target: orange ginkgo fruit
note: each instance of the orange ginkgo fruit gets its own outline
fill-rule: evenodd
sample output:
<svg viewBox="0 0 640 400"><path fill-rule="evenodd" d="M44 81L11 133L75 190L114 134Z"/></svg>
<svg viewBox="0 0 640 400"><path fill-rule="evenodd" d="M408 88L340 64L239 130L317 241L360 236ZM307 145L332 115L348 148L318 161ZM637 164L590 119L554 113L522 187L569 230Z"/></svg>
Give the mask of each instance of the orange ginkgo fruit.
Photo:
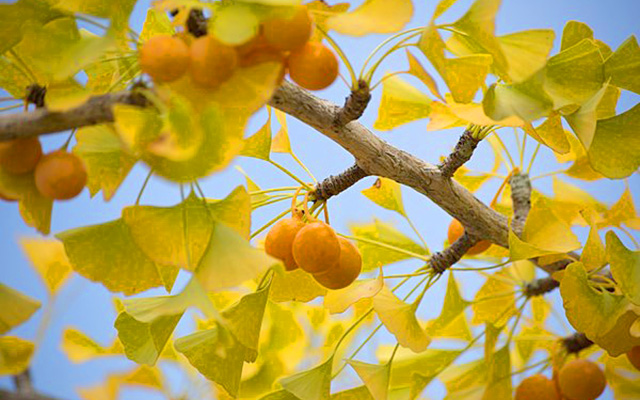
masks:
<svg viewBox="0 0 640 400"><path fill-rule="evenodd" d="M545 376L540 374L536 374L525 379L517 386L515 393L515 400L537 400L541 399L552 400L560 400L560 396L557 392L554 382Z"/></svg>
<svg viewBox="0 0 640 400"><path fill-rule="evenodd" d="M340 245L340 251L339 262L334 266L321 273L317 273L313 275L316 281L326 288L334 290L345 288L355 281L361 272L362 264L362 258L358 248L348 240L342 237L338 237Z"/></svg>
<svg viewBox="0 0 640 400"><path fill-rule="evenodd" d="M448 240L451 245L462 236L464 232L464 227L457 219L453 219L449 226L448 231ZM469 255L476 255L481 253L488 249L491 245L491 242L486 240L481 240L468 250L466 254Z"/></svg>
<svg viewBox="0 0 640 400"><path fill-rule="evenodd" d="M167 35L159 35L151 38L140 47L139 54L139 61L141 70L149 75L155 82L171 82L177 80L185 74L189 66L190 60L190 54L188 45L180 38Z"/></svg>
<svg viewBox="0 0 640 400"><path fill-rule="evenodd" d="M629 350L626 354L626 355L628 359L633 366L640 371L640 346L636 346Z"/></svg>
<svg viewBox="0 0 640 400"><path fill-rule="evenodd" d="M292 249L294 260L299 267L309 273L318 273L323 272L335 266L339 262L340 254L340 243L334 230L327 224L320 221L316 221L308 224L299 231L294 239Z"/></svg>
<svg viewBox="0 0 640 400"><path fill-rule="evenodd" d="M7 142L0 142L0 166L6 171L13 174L23 174L32 171L36 166L42 155L42 150L40 142L36 136L31 138L18 139Z"/></svg>
<svg viewBox="0 0 640 400"><path fill-rule="evenodd" d="M304 88L311 90L320 90L329 86L338 78L339 66L338 60L333 51L321 43L315 42L309 42L300 49L291 53L288 58L287 63L289 74L292 80Z"/></svg>
<svg viewBox="0 0 640 400"><path fill-rule="evenodd" d="M62 150L58 150L43 156L36 168L35 175L35 181L37 189L46 197L57 200L66 200L76 197L83 189L87 181L87 173L83 162L75 155Z"/></svg>
<svg viewBox="0 0 640 400"><path fill-rule="evenodd" d="M191 45L191 61L189 70L193 81L202 87L211 89L217 87L232 76L238 64L238 57L235 49L220 42L212 36L206 35L195 39Z"/></svg>
<svg viewBox="0 0 640 400"><path fill-rule="evenodd" d="M565 364L561 369L558 375L558 383L562 395L568 399L573 400L595 400L602 394L606 386L606 379L604 374L597 364L588 360L582 359L576 359Z"/></svg>
<svg viewBox="0 0 640 400"><path fill-rule="evenodd" d="M295 236L305 225L299 217L295 217L282 219L273 226L268 233L265 240L265 249L266 253L283 261L287 271L296 270L298 266L293 258L292 247Z"/></svg>
<svg viewBox="0 0 640 400"><path fill-rule="evenodd" d="M265 40L272 46L277 49L284 51L293 51L299 49L307 43L312 34L313 22L310 14L305 6L299 6L294 13L286 18L273 18L264 22L262 26L262 30Z"/></svg>

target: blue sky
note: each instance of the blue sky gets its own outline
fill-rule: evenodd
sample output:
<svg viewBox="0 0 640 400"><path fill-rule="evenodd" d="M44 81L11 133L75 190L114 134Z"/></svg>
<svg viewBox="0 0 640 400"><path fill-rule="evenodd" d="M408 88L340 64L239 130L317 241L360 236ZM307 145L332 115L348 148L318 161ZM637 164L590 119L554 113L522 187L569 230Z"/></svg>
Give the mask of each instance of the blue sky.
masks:
<svg viewBox="0 0 640 400"><path fill-rule="evenodd" d="M111 294L102 287L75 275L63 289L56 303L53 322L45 334L34 359L33 372L36 389L67 400L79 398L75 388L93 385L104 379L105 374L130 368L132 364L129 360L100 360L78 365L70 363L60 349L61 334L65 327L72 326L84 331L102 343L110 343L116 333L113 324L115 316L111 302ZM555 52L558 48L563 25L570 20L582 21L592 27L597 37L615 48L631 35L640 33L637 17L640 13L640 3L636 0L504 0L497 22L498 34L534 28L550 28L556 31ZM44 302L46 298L45 287L29 265L17 244L18 237L36 235L35 231L22 223L15 203L0 202L0 281ZM73 201L55 203L52 227L53 233L80 226L104 222L119 218L122 207L133 204L148 170L142 165L136 167L110 203L104 203L100 195L90 199L87 191ZM293 149L318 179L341 171L353 163L353 158L335 143L293 119L288 119ZM460 129L427 133L424 119L379 135L387 141L433 164L449 152L461 133ZM406 223L394 214L374 205L361 195L359 191L373 184L374 178L368 178L330 202L332 223L340 232L347 232L348 222L370 222L374 217L394 223L406 233L412 235ZM423 196L407 188L403 188L405 206L411 218L433 251L441 249L450 217ZM293 181L269 165L255 160L239 159L233 164L241 167L263 188L292 185ZM335 37L358 71L368 54L385 36L374 35L363 38ZM244 182L243 177L235 168L231 167L222 173L202 181L204 191L209 197L222 198L236 186ZM178 186L153 177L142 199L142 204L167 205L180 202ZM611 204L617 200L625 187L621 181L582 182L570 180L601 200ZM446 280L442 279L428 295L430 306L420 308L421 318L433 317L439 313ZM427 23L437 2L433 0L414 0L416 12L410 28ZM549 149L543 149L532 170L532 176L559 169ZM14 330L11 334L30 339L34 339L43 311L39 311L33 320ZM469 167L480 169L489 165L490 147L485 143L480 146ZM340 82L336 82L331 88L318 94L341 104L348 89ZM375 122L381 92L378 88L361 122L370 127ZM404 55L398 55L387 60L379 71L376 81L386 71L405 70ZM132 27L139 32L150 1L139 1L131 20ZM472 274L462 277L464 296L469 299L482 281ZM253 224L257 228L282 209L275 207L255 214ZM472 1L461 0L440 20L453 21ZM66 133L43 138L43 144L46 149L58 148L66 138ZM638 96L626 93L617 106L620 113L639 102ZM126 399L157 398L154 393L129 389L121 397ZM287 155L276 155L275 159L302 177L304 173ZM496 179L477 194L484 201L489 202L499 183ZM628 181L636 201L640 196L640 178L636 175ZM535 187L546 193L551 193L551 178L535 181ZM432 398L441 398L443 392L440 384L433 384L426 394ZM264 120L264 115L255 117L249 130L257 128ZM188 333L189 325L181 325L177 337ZM0 378L0 387L10 387L9 378ZM180 376L170 372L170 379L180 384ZM417 266L413 264L397 266L398 271ZM390 336L382 334L376 342L388 341ZM358 382L349 375L345 382L354 385ZM426 91L417 80L408 80ZM557 302L557 293L551 296Z"/></svg>

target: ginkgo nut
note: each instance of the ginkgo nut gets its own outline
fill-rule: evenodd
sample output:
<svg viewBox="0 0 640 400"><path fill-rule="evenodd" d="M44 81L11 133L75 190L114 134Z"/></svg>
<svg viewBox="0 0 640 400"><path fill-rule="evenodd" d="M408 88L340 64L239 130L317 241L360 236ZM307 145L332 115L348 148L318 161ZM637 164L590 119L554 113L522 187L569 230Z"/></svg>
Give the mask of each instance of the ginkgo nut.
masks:
<svg viewBox="0 0 640 400"><path fill-rule="evenodd" d="M293 217L283 219L279 221L271 228L266 237L265 242L265 249L266 253L283 261L287 271L291 271L299 268L293 257L292 248L293 242L296 235L305 225L300 218Z"/></svg>
<svg viewBox="0 0 640 400"><path fill-rule="evenodd" d="M448 237L449 244L453 244L457 240L464 234L464 227L457 219L453 219L449 226L447 235ZM468 250L466 254L469 255L476 255L481 253L488 249L491 245L491 242L486 240L481 240Z"/></svg>
<svg viewBox="0 0 640 400"><path fill-rule="evenodd" d="M326 288L334 290L346 288L354 282L360 274L362 266L362 258L358 248L348 240L342 237L338 237L340 245L340 252L339 261L336 265L321 273L317 273L313 275L316 281Z"/></svg>
<svg viewBox="0 0 640 400"><path fill-rule="evenodd" d="M190 52L191 60L189 70L191 76L194 82L202 87L211 89L217 87L230 78L233 74L238 64L238 57L235 48L223 44L209 34L198 38L193 41Z"/></svg>
<svg viewBox="0 0 640 400"><path fill-rule="evenodd" d="M310 13L305 6L299 6L290 18L273 18L264 22L262 28L265 40L272 46L277 49L284 51L293 51L298 49L305 45L312 35L313 23Z"/></svg>
<svg viewBox="0 0 640 400"><path fill-rule="evenodd" d="M13 174L24 174L34 170L42 155L42 150L40 142L38 138L34 137L32 138L18 139L8 142L0 143L0 166L6 171Z"/></svg>
<svg viewBox="0 0 640 400"><path fill-rule="evenodd" d="M536 374L525 379L517 386L514 399L517 400L537 400L541 399L552 400L560 400L560 396L557 392L554 382L545 376L540 374Z"/></svg>
<svg viewBox="0 0 640 400"><path fill-rule="evenodd" d="M299 267L309 273L319 273L325 271L334 266L339 262L340 254L340 244L337 236L334 230L327 224L319 221L306 224L296 235L294 239L292 249L294 260Z"/></svg>
<svg viewBox="0 0 640 400"><path fill-rule="evenodd" d="M577 359L567 362L560 370L558 376L558 383L562 395L568 399L573 400L594 400L602 394L606 386L606 379L604 373L597 364L588 360L581 359Z"/></svg>
<svg viewBox="0 0 640 400"><path fill-rule="evenodd" d="M139 61L141 70L149 75L155 82L171 82L177 80L185 74L189 66L190 60L190 54L188 45L180 38L167 35L159 35L151 38L141 46L139 53Z"/></svg>
<svg viewBox="0 0 640 400"><path fill-rule="evenodd" d="M287 63L289 74L292 80L302 87L311 90L320 90L329 86L335 81L338 76L339 70L339 64L336 56L333 51L321 43L313 42L308 42L305 46L298 50L291 53L288 58Z"/></svg>
<svg viewBox="0 0 640 400"><path fill-rule="evenodd" d="M38 190L46 197L57 200L67 200L76 197L83 189L87 181L87 173L83 162L75 155L62 150L58 150L48 154L44 155L38 164L35 171L35 183Z"/></svg>
<svg viewBox="0 0 640 400"><path fill-rule="evenodd" d="M626 355L629 361L636 369L640 371L640 346L636 346L629 350L626 354Z"/></svg>

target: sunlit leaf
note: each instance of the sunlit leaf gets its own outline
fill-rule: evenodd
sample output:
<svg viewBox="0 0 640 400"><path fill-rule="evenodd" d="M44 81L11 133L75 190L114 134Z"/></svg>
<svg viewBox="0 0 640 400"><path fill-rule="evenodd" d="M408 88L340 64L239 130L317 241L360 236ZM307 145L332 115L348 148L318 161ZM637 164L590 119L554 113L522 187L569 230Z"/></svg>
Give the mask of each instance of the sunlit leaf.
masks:
<svg viewBox="0 0 640 400"><path fill-rule="evenodd" d="M37 21L43 24L50 21L63 16L60 11L52 9L51 4L47 2L35 2L31 0L19 0L11 4L4 3L0 5L0 54L4 54L21 40L25 32L22 28L26 21Z"/></svg>
<svg viewBox="0 0 640 400"><path fill-rule="evenodd" d="M377 119L374 124L375 129L384 131L390 130L406 123L425 118L429 115L431 100L428 96L397 76L386 75L383 82L383 90Z"/></svg>
<svg viewBox="0 0 640 400"><path fill-rule="evenodd" d="M633 197L629 187L627 187L613 206L605 211L605 221L599 225L599 227L608 226L620 226L623 224L631 225L634 221L638 219L638 215L635 206Z"/></svg>
<svg viewBox="0 0 640 400"><path fill-rule="evenodd" d="M110 347L105 347L99 344L85 334L75 329L67 328L63 333L61 346L63 351L70 360L75 363L80 363L94 359L98 357L105 356L119 355L123 354L123 349L118 348L122 346L117 342Z"/></svg>
<svg viewBox="0 0 640 400"><path fill-rule="evenodd" d="M547 95L543 88L542 74L537 74L527 80L519 83L507 85L501 84L493 84L487 91L483 100L483 106L485 114L495 120L502 120L512 116L516 116L527 122L535 120L548 114L553 109L553 102Z"/></svg>
<svg viewBox="0 0 640 400"><path fill-rule="evenodd" d="M196 269L196 275L206 289L214 291L235 286L245 281L256 278L277 261L260 250L252 247L246 239L232 229L220 223L213 226L210 241Z"/></svg>
<svg viewBox="0 0 640 400"><path fill-rule="evenodd" d="M604 178L600 173L594 170L589 159L586 151L578 139L573 135L567 133L565 138L569 141L570 152L560 158L556 153L556 156L560 162L573 161L573 164L565 170L566 174L577 179L590 180L596 180Z"/></svg>
<svg viewBox="0 0 640 400"><path fill-rule="evenodd" d="M511 398L512 390L510 352L509 345L507 344L499 350L495 352L489 363L488 378L488 385L482 397L483 400L497 399L495 398L504 399Z"/></svg>
<svg viewBox="0 0 640 400"><path fill-rule="evenodd" d="M544 67L548 56L553 46L555 35L554 30L542 29L536 29L517 32L498 37L499 44L508 64L508 74L511 79L516 82L524 81L536 72Z"/></svg>
<svg viewBox="0 0 640 400"><path fill-rule="evenodd" d="M240 3L230 4L226 7L221 7L216 11L214 20L213 18L209 25L209 30L213 36L223 43L231 46L238 45L245 43L252 39L258 32L260 23L258 16L253 13L252 8Z"/></svg>
<svg viewBox="0 0 640 400"><path fill-rule="evenodd" d="M607 89L607 85L605 85L589 99L582 104L579 109L571 114L565 116L565 118L583 145L585 149L589 150L596 130L597 116L597 108L603 97Z"/></svg>
<svg viewBox="0 0 640 400"><path fill-rule="evenodd" d="M597 119L604 119L616 116L616 109L620 95L621 95L621 90L615 86L609 84L606 88L605 92L596 109Z"/></svg>
<svg viewBox="0 0 640 400"><path fill-rule="evenodd" d="M376 33L394 33L402 30L406 24L410 21L413 15L413 5L411 0L366 0L362 5L350 12L337 14L327 19L327 26L331 29L339 33L352 36L361 36Z"/></svg>
<svg viewBox="0 0 640 400"><path fill-rule="evenodd" d="M146 18L144 22L142 30L140 33L139 40L143 43L152 37L160 35L172 35L175 31L167 14L154 8L149 8L147 11Z"/></svg>
<svg viewBox="0 0 640 400"><path fill-rule="evenodd" d="M0 334L4 334L13 328L27 321L40 307L40 302L29 297L1 283L0 284Z"/></svg>
<svg viewBox="0 0 640 400"><path fill-rule="evenodd" d="M406 217L404 206L402 199L401 185L391 179L379 177L375 182L373 186L362 191L361 193L378 205L389 210L397 212Z"/></svg>
<svg viewBox="0 0 640 400"><path fill-rule="evenodd" d="M354 369L369 391L374 400L386 400L388 396L389 383L391 371L391 364L387 363L382 365L366 363L354 360L347 360L347 363Z"/></svg>
<svg viewBox="0 0 640 400"><path fill-rule="evenodd" d="M407 50L406 52L409 65L408 73L420 79L434 96L437 97L443 101L445 101L440 93L435 81L422 65L419 61L412 53Z"/></svg>
<svg viewBox="0 0 640 400"><path fill-rule="evenodd" d="M217 325L207 330L196 332L190 335L177 339L174 344L176 350L186 356L190 363L204 376L222 386L231 396L236 397L239 389L244 361L244 347L225 329L221 325Z"/></svg>
<svg viewBox="0 0 640 400"><path fill-rule="evenodd" d="M311 40L316 41L320 41L324 39L322 32L328 32L329 29L327 25L328 19L335 14L344 13L349 9L350 5L346 3L327 4L324 0L315 0L306 4L307 8L312 14L316 28L313 33Z"/></svg>
<svg viewBox="0 0 640 400"><path fill-rule="evenodd" d="M64 80L52 83L48 85L45 100L45 106L52 111L66 111L81 105L87 101L91 95L91 91L82 85L74 79L70 78Z"/></svg>
<svg viewBox="0 0 640 400"><path fill-rule="evenodd" d="M426 329L427 334L433 337L439 337L469 340L471 339L471 333L464 312L470 303L462 298L456 281L452 272L450 273L447 286L447 290L440 315L435 319L429 322Z"/></svg>
<svg viewBox="0 0 640 400"><path fill-rule="evenodd" d="M584 39L594 39L593 30L587 25L581 22L577 21L568 21L563 29L561 45L560 51L565 50L579 43Z"/></svg>
<svg viewBox="0 0 640 400"><path fill-rule="evenodd" d="M49 234L50 230L53 201L43 196L35 186L34 173L30 173L18 175L11 174L0 168L0 193L5 197L19 201L19 211L25 223L37 229L40 233Z"/></svg>
<svg viewBox="0 0 640 400"><path fill-rule="evenodd" d="M329 399L330 395L331 376L333 357L331 357L321 364L309 370L292 375L282 379L280 383L285 390L293 394L301 400L322 400Z"/></svg>
<svg viewBox="0 0 640 400"><path fill-rule="evenodd" d="M13 98L21 98L25 95L26 89L31 83L29 77L17 66L15 62L11 62L9 58L4 56L0 56L0 88L5 89ZM5 7L5 5L0 5L0 7Z"/></svg>
<svg viewBox="0 0 640 400"><path fill-rule="evenodd" d="M71 272L71 267L62 243L58 240L54 239L28 238L25 237L20 240L20 244L38 273L44 281L49 291L54 293L65 281Z"/></svg>
<svg viewBox="0 0 640 400"><path fill-rule="evenodd" d="M622 291L629 300L635 304L640 306L640 251L634 251L627 249L617 236L612 230L606 233L607 253L612 274L614 279L620 287Z"/></svg>
<svg viewBox="0 0 640 400"><path fill-rule="evenodd" d="M546 145L552 149L557 153L562 154L567 154L570 150L570 145L562 125L560 114L554 112L550 114L546 120L539 126L535 130L538 135Z"/></svg>
<svg viewBox="0 0 640 400"><path fill-rule="evenodd" d="M327 290L316 282L311 275L300 269L297 269L289 272L279 267L274 275L271 293L271 300L276 302L295 301L306 303L318 297L326 294Z"/></svg>
<svg viewBox="0 0 640 400"><path fill-rule="evenodd" d="M614 117L598 121L594 137L588 152L589 159L594 169L609 178L618 179L629 176L640 167L640 136L636 134L640 126L640 103L629 110Z"/></svg>
<svg viewBox="0 0 640 400"><path fill-rule="evenodd" d="M485 386L488 376L488 365L482 359L468 363L455 365L449 368L439 375L447 390L447 399L456 399L460 398L467 399L481 399L485 390Z"/></svg>
<svg viewBox="0 0 640 400"><path fill-rule="evenodd" d="M475 324L490 323L497 327L502 327L509 319L513 315L517 312L514 285L506 277L508 276L506 271L502 270L488 277L486 281L478 291L472 304L473 316L472 322Z"/></svg>
<svg viewBox="0 0 640 400"><path fill-rule="evenodd" d="M239 154L243 156L256 158L268 161L270 158L272 143L271 116L271 109L269 108L268 118L264 125L255 133L244 141L243 148Z"/></svg>
<svg viewBox="0 0 640 400"><path fill-rule="evenodd" d="M324 306L331 314L342 313L346 311L350 306L365 298L373 298L383 287L385 283L381 272L377 278L368 280L358 281L351 285L343 289L328 291L324 299Z"/></svg>
<svg viewBox="0 0 640 400"><path fill-rule="evenodd" d="M590 231L579 260L584 264L587 270L593 270L602 267L608 263L606 251L599 234L596 222L596 216L595 211L588 209L582 212L587 215L587 219L590 225Z"/></svg>
<svg viewBox="0 0 640 400"><path fill-rule="evenodd" d="M82 159L87 169L88 179L87 183L91 196L102 190L105 201L109 201L130 171L137 159L127 152L111 125L97 125L79 129L75 135L77 143L73 150L74 154Z"/></svg>
<svg viewBox="0 0 640 400"><path fill-rule="evenodd" d="M611 84L632 91L636 93L640 93L640 48L635 36L632 36L621 44L617 50L606 61L604 67L604 72L605 78L611 78Z"/></svg>
<svg viewBox="0 0 640 400"><path fill-rule="evenodd" d="M418 302L411 304L405 303L396 296L386 286L373 298L373 305L374 309L384 326L394 335L401 346L410 348L414 352L418 353L424 351L432 341L421 326L416 317L415 313Z"/></svg>
<svg viewBox="0 0 640 400"><path fill-rule="evenodd" d="M371 240L395 247L418 254L424 254L425 250L421 246L398 230L392 225L376 220L373 222L366 224L351 224L350 229L354 236ZM385 265L410 258L412 257L405 253L364 241L357 241L357 246L362 255L364 271L369 271Z"/></svg>
<svg viewBox="0 0 640 400"><path fill-rule="evenodd" d="M159 271L164 268L150 260L136 245L130 230L123 219L113 221L98 225L87 226L66 231L56 235L63 243L73 269L86 278L101 283L109 290L115 292L121 292L129 296L166 283ZM170 280L171 286L174 280ZM175 279L176 269L173 279Z"/></svg>
<svg viewBox="0 0 640 400"><path fill-rule="evenodd" d="M2 336L0 339L0 375L17 375L25 371L29 366L35 347L32 342L17 337L9 336Z"/></svg>

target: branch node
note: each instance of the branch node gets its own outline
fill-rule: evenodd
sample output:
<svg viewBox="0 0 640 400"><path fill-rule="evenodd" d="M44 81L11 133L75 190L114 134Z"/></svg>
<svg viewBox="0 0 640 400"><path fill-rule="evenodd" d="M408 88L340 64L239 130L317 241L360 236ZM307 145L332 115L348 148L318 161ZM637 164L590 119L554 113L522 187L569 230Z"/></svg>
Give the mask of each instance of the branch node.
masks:
<svg viewBox="0 0 640 400"><path fill-rule="evenodd" d="M358 119L362 116L371 98L370 89L368 83L363 80L359 80L357 89L351 91L350 95L346 98L344 106L338 110L336 117L336 125L341 127L344 126L350 122Z"/></svg>
<svg viewBox="0 0 640 400"><path fill-rule="evenodd" d="M36 84L29 85L26 89L27 90L26 101L33 104L38 108L42 108L45 107L45 96L47 91L46 87L40 85L36 83Z"/></svg>
<svg viewBox="0 0 640 400"><path fill-rule="evenodd" d="M336 176L332 175L317 184L313 192L313 199L316 201L325 201L334 196L342 192L350 187L360 180L370 175L357 165L359 164L355 164Z"/></svg>
<svg viewBox="0 0 640 400"><path fill-rule="evenodd" d="M472 157L474 151L481 140L474 137L471 131L467 129L460 137L453 151L438 167L443 177L449 179L453 177L454 173Z"/></svg>
<svg viewBox="0 0 640 400"><path fill-rule="evenodd" d="M524 295L528 298L543 295L559 287L559 282L549 276L544 278L536 279L527 283L524 288Z"/></svg>
<svg viewBox="0 0 640 400"><path fill-rule="evenodd" d="M429 265L434 272L441 274L461 259L466 253L470 249L478 242L475 240L465 232L462 236L447 248L439 252L434 253L429 260Z"/></svg>
<svg viewBox="0 0 640 400"><path fill-rule="evenodd" d="M513 206L513 218L511 224L512 230L519 236L521 235L529 212L531 208L531 183L528 174L524 173L517 173L512 175L509 181L511 188L511 195Z"/></svg>
<svg viewBox="0 0 640 400"><path fill-rule="evenodd" d="M585 334L576 332L574 334L561 339L562 344L568 353L575 354L593 345L593 342L587 338Z"/></svg>
<svg viewBox="0 0 640 400"><path fill-rule="evenodd" d="M188 18L186 24L187 29L194 37L199 37L207 35L208 29L207 23L207 19L204 14L202 9L194 8L190 10Z"/></svg>

